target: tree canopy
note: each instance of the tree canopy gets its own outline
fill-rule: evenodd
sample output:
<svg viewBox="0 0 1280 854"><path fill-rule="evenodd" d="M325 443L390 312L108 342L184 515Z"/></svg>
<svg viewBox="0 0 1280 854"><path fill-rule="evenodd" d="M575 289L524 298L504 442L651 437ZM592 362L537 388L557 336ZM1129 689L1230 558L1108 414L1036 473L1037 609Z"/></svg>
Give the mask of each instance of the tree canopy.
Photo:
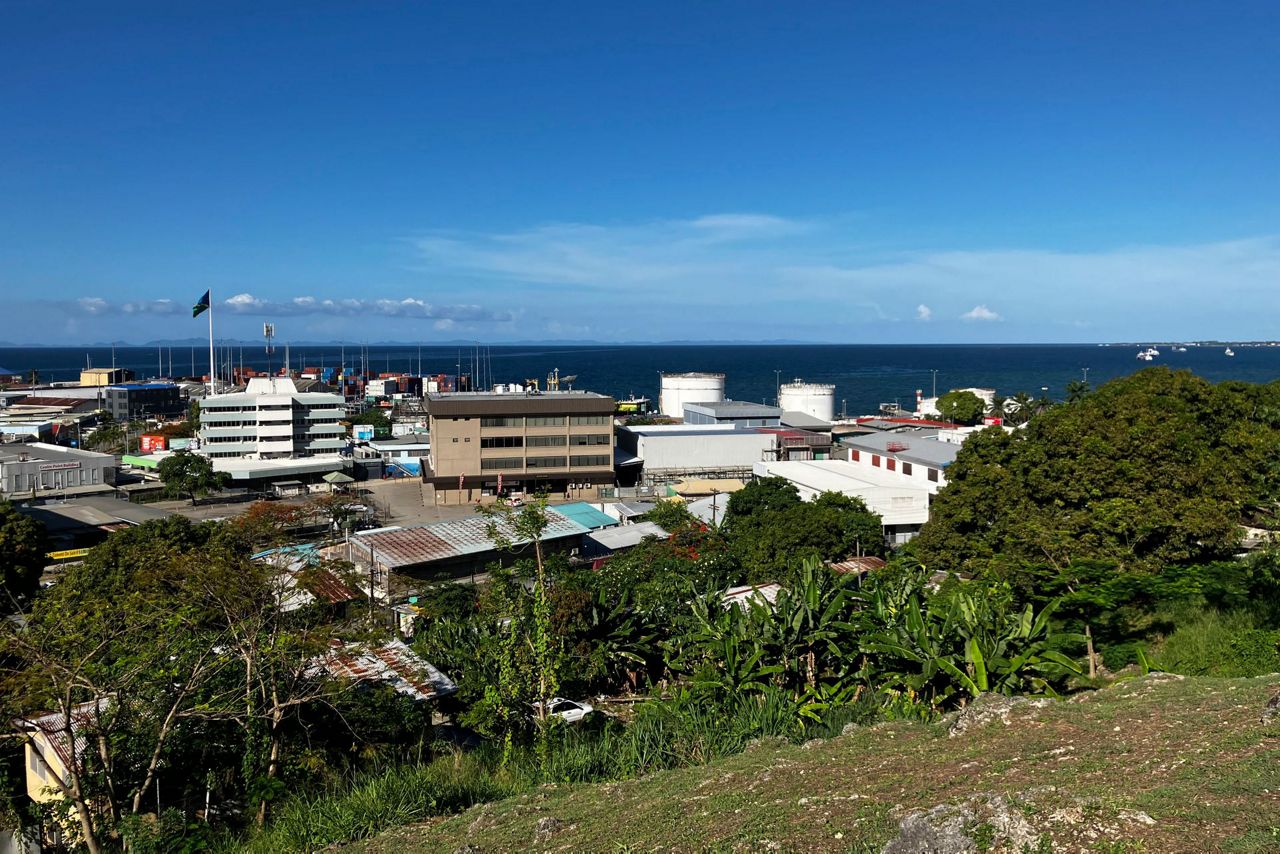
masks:
<svg viewBox="0 0 1280 854"><path fill-rule="evenodd" d="M986 406L983 400L971 391L951 391L939 397L936 406L939 413L943 419L955 423L965 425L973 425L979 423L986 411Z"/></svg>
<svg viewBox="0 0 1280 854"><path fill-rule="evenodd" d="M29 595L35 591L40 574L47 561L45 556L49 546L43 524L19 512L10 502L0 500L0 614L8 613L16 601Z"/></svg>
<svg viewBox="0 0 1280 854"><path fill-rule="evenodd" d="M223 488L228 480L225 474L215 472L211 460L207 457L182 449L161 460L156 469L164 486L166 496L188 496L194 505L196 495L205 495Z"/></svg>
<svg viewBox="0 0 1280 854"><path fill-rule="evenodd" d="M948 470L948 485L935 499L929 520L916 543L917 555L933 569L970 570L1030 563L1062 569L1079 560L1106 561L1122 571L1156 572L1168 564L1209 561L1230 554L1237 541L1239 524L1248 521L1274 525L1280 443L1280 385L1253 385L1235 382L1213 385L1184 371L1153 368L1109 383L1067 405L1050 408L1014 434L989 429L972 436Z"/></svg>

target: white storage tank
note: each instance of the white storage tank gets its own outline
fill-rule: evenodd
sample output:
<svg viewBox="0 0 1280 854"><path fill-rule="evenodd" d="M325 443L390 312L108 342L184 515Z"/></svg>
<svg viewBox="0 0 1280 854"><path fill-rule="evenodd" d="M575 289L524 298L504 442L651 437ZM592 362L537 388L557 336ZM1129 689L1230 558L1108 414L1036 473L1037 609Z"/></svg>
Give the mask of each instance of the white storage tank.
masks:
<svg viewBox="0 0 1280 854"><path fill-rule="evenodd" d="M808 383L797 377L793 382L783 384L780 389L779 405L782 410L787 411L801 412L826 422L834 422L835 414L834 404L835 386L830 384Z"/></svg>
<svg viewBox="0 0 1280 854"><path fill-rule="evenodd" d="M662 415L670 418L683 419L685 404L698 403L720 402L724 400L725 373L705 372L661 373L661 390L659 407Z"/></svg>

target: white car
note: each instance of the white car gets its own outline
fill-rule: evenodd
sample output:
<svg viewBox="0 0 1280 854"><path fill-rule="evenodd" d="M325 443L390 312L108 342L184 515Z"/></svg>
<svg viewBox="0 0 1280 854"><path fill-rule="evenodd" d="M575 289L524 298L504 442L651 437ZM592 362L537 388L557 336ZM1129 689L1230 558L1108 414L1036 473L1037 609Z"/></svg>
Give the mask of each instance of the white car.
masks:
<svg viewBox="0 0 1280 854"><path fill-rule="evenodd" d="M589 703L573 701L562 698L552 698L547 705L547 715L559 717L568 723L576 723L581 721L593 712L594 708ZM538 702L533 704L535 716L542 704Z"/></svg>

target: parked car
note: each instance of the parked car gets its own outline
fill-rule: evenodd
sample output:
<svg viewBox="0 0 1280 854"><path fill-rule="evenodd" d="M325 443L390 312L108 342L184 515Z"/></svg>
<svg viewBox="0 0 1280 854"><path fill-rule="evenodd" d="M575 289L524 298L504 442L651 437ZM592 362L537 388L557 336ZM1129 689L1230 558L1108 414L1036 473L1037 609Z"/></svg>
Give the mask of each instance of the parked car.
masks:
<svg viewBox="0 0 1280 854"><path fill-rule="evenodd" d="M589 703L573 701L562 698L552 698L547 705L547 715L559 717L568 723L578 723L594 712L594 708ZM533 704L535 717L542 704L538 702Z"/></svg>

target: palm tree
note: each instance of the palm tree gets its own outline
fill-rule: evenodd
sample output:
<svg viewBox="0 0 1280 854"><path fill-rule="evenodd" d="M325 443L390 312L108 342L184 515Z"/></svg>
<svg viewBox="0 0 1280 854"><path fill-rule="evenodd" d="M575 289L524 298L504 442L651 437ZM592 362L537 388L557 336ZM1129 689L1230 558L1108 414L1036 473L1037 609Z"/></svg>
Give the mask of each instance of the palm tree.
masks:
<svg viewBox="0 0 1280 854"><path fill-rule="evenodd" d="M1083 380L1074 380L1067 383L1066 390L1068 403L1075 403L1081 400L1091 392L1091 388L1088 382Z"/></svg>
<svg viewBox="0 0 1280 854"><path fill-rule="evenodd" d="M1011 421L1016 424L1026 423L1030 418L1033 412L1034 402L1032 397L1026 391L1021 391L1012 396L1005 404Z"/></svg>

